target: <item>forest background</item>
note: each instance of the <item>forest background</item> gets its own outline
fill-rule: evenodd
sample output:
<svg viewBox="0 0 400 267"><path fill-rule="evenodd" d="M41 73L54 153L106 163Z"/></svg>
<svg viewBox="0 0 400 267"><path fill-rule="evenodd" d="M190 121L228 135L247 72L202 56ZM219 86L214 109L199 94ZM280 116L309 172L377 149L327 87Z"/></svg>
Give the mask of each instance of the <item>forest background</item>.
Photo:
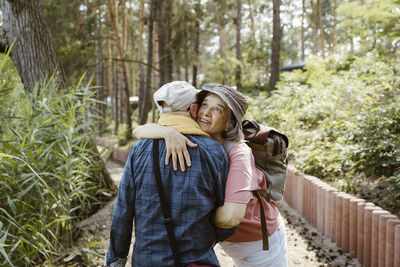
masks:
<svg viewBox="0 0 400 267"><path fill-rule="evenodd" d="M247 115L287 133L290 140L290 158L299 171L319 177L343 190L370 200L399 216L400 208L400 0L276 0L270 1L214 0L171 1L165 0L0 0L0 67L0 192L0 262L8 266L37 265L46 260L55 264L76 259L77 253L66 257L62 252L72 244L78 234L75 230L76 222L90 215L115 195L116 191L105 168L95 144L95 137L100 135L116 139L121 146L130 147L132 143L132 130L136 125L158 120L151 99L152 93L164 83L174 80L187 80L198 88L210 83L220 83L234 86L246 94L251 104ZM80 257L90 262L90 250L78 252ZM282 71L294 66L301 68L291 72Z"/></svg>

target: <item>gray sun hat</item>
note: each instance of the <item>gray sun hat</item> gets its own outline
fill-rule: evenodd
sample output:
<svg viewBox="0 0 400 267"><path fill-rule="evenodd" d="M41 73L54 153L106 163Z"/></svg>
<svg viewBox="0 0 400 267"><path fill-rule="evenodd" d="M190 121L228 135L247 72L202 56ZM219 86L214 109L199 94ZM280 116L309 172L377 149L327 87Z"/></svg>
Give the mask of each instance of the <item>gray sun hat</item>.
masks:
<svg viewBox="0 0 400 267"><path fill-rule="evenodd" d="M242 129L242 123L243 117L248 107L248 102L243 94L237 90L231 87L224 85L220 85L218 84L212 87L206 87L201 90L198 94L198 101L202 101L207 94L209 92L217 95L226 103L233 113L235 117L238 122L240 129Z"/></svg>

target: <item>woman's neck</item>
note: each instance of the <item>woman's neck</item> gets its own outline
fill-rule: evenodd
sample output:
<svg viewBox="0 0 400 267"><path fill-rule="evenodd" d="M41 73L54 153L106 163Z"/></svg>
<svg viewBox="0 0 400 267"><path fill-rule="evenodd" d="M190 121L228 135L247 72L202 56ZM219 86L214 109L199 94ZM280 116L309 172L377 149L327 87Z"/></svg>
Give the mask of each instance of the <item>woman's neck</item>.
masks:
<svg viewBox="0 0 400 267"><path fill-rule="evenodd" d="M221 144L223 144L224 140L221 135L222 134L217 134L219 135L210 135L211 137L212 138Z"/></svg>

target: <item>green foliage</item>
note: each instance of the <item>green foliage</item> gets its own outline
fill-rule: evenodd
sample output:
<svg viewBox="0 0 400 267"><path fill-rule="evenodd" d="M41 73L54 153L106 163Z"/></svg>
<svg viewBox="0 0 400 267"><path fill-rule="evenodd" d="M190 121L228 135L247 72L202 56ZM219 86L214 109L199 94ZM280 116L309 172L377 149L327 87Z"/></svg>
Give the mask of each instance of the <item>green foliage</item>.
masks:
<svg viewBox="0 0 400 267"><path fill-rule="evenodd" d="M95 64L96 55L95 46L95 37L97 24L96 17L96 10L93 3L85 3L79 0L60 1L50 0L42 0L41 4L46 15L46 19L53 37L52 40L61 64L63 67L70 84L76 84L79 80L82 74Z"/></svg>
<svg viewBox="0 0 400 267"><path fill-rule="evenodd" d="M125 124L120 124L118 130L117 137L118 143L121 147L122 146L126 145L129 141L128 134L129 134L127 125Z"/></svg>
<svg viewBox="0 0 400 267"><path fill-rule="evenodd" d="M277 89L270 98L264 92L251 99L250 109L247 116L255 118L263 122L276 127L288 134L291 141L290 152L295 157L297 167L304 172L321 178L328 177L334 179L345 175L361 173L393 176L398 175L400 164L400 112L400 97L399 60L385 61L374 55L362 58L340 59L336 60L332 59L323 60L316 58L307 62L307 71L285 74Z"/></svg>
<svg viewBox="0 0 400 267"><path fill-rule="evenodd" d="M90 87L81 88L80 84L68 91L60 91L51 80L37 93L27 94L20 85L7 92L6 83L0 83L0 102L9 104L0 110L1 129L0 148L0 252L4 260L0 263L12 266L30 266L40 264L43 259L50 259L59 253L72 242L73 223L88 215L110 195L103 182L98 178L103 164L99 159L94 145L95 129L94 120L88 115L88 109L93 103Z"/></svg>
<svg viewBox="0 0 400 267"><path fill-rule="evenodd" d="M233 53L228 53L223 56L219 54L214 57L208 70L205 75L203 83L208 83L210 82L231 85L235 84L235 66L240 63L236 59Z"/></svg>
<svg viewBox="0 0 400 267"><path fill-rule="evenodd" d="M399 22L400 18L399 1L395 0L371 0L362 5L358 2L343 3L337 10L338 14L345 18L339 23L341 38L345 40L351 38L360 38L360 52L364 53L371 50L375 50L382 54L391 53L391 46L396 42L398 43L400 36L400 29Z"/></svg>

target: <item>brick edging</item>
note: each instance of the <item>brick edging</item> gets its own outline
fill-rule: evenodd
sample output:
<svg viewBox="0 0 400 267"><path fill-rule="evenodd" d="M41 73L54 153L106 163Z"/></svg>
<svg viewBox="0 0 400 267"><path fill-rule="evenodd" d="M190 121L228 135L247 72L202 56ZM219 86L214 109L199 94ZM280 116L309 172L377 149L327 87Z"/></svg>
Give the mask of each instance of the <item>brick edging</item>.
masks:
<svg viewBox="0 0 400 267"><path fill-rule="evenodd" d="M324 236L331 239L340 248L365 266L400 266L400 220L396 216L369 202L346 193L342 192L319 179L312 176L300 174L293 166L289 166L286 180L284 197L288 204L299 212L312 225Z"/></svg>

